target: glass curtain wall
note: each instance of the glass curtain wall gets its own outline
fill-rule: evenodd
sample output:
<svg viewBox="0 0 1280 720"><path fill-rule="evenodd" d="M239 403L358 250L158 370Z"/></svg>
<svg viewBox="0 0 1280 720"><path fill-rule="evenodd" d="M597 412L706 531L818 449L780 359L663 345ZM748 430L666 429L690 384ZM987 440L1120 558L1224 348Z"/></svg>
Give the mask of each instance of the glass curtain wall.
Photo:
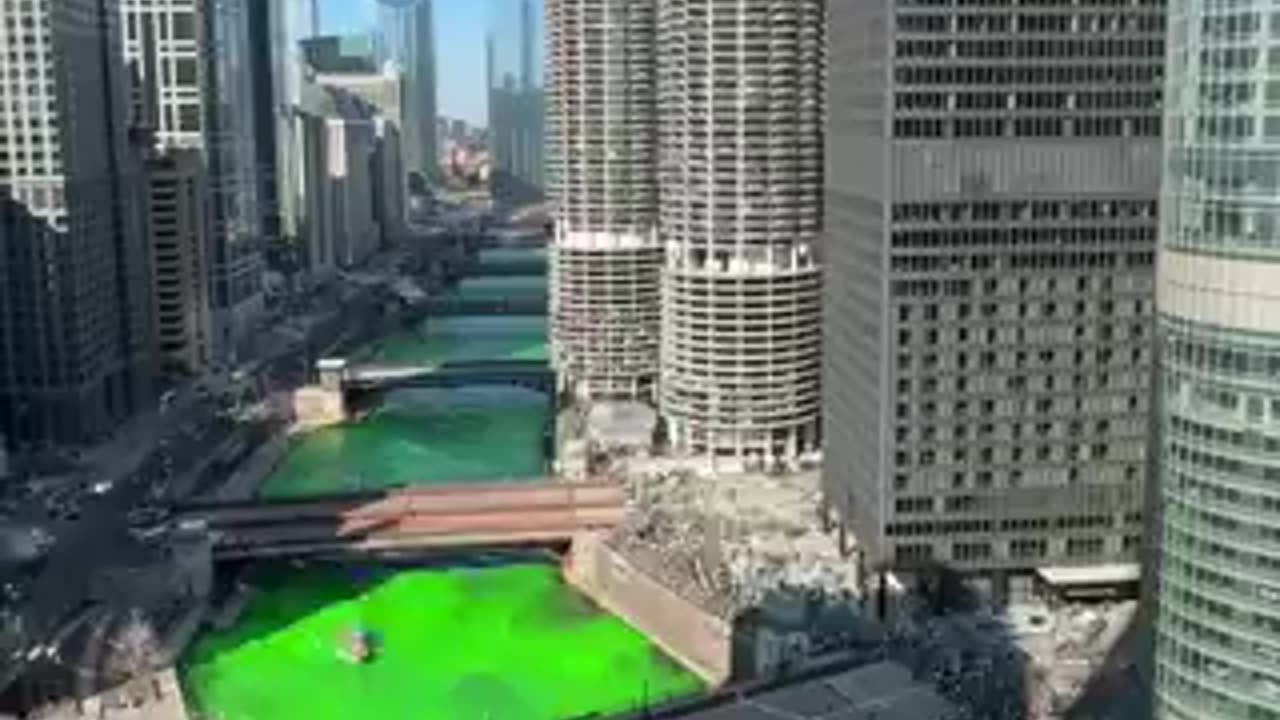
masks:
<svg viewBox="0 0 1280 720"><path fill-rule="evenodd" d="M1159 306L1161 313L1161 399L1159 460L1162 523L1158 629L1156 651L1156 717L1165 720L1280 720L1280 8L1270 0L1178 0L1169 2L1165 171L1162 201Z"/></svg>

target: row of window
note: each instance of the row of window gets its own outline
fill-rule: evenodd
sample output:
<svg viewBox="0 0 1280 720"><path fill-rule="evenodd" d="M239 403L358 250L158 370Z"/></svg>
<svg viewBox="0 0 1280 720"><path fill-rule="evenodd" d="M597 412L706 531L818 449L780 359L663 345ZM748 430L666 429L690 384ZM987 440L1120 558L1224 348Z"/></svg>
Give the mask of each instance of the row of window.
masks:
<svg viewBox="0 0 1280 720"><path fill-rule="evenodd" d="M1100 200L1068 198L1056 200L1033 200L921 203L895 203L891 209L891 219L895 222L950 224L969 221L1079 220L1088 220L1104 218L1155 219L1158 214L1157 202L1153 200Z"/></svg>
<svg viewBox="0 0 1280 720"><path fill-rule="evenodd" d="M964 110L1012 111L1023 110L1093 111L1139 110L1157 111L1160 106L1160 91L1152 89L1138 90L1137 89L1100 91L1038 90L992 92L970 91L948 92L944 91L928 92L916 91L895 93L895 110L945 111Z"/></svg>
<svg viewBox="0 0 1280 720"><path fill-rule="evenodd" d="M1161 117L1154 115L1054 117L1043 116L1010 118L994 116L960 117L896 117L892 124L893 137L923 139L1032 137L1160 137Z"/></svg>

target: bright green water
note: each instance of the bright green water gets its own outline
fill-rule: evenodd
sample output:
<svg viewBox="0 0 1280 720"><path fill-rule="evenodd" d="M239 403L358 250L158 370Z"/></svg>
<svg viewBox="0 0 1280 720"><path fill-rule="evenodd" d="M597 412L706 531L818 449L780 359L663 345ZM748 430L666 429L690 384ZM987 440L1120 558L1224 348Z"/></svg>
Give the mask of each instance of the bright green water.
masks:
<svg viewBox="0 0 1280 720"><path fill-rule="evenodd" d="M406 485L486 481L544 476L546 460L540 440L552 414L551 398L518 388L479 387L450 390L429 388L391 392L381 406L360 421L314 431L297 439L281 467L263 484L259 494L265 497L288 497ZM547 320L535 317L465 316L428 318L415 329L398 332L374 342L369 353L380 361L433 363L454 360L512 359L546 359ZM546 292L545 277L479 277L464 279L454 291L459 295L508 297ZM493 253L528 253L520 250L486 251L485 259Z"/></svg>
<svg viewBox="0 0 1280 720"><path fill-rule="evenodd" d="M659 699L698 691L699 680L658 653L640 633L594 607L562 584L554 567L530 564L481 569L410 570L379 578L357 577L332 568L300 571L254 597L236 629L205 636L193 647L183 668L188 697L196 709L221 720L558 720L593 712L617 712ZM338 654L344 637L357 627L375 637L373 659L356 665Z"/></svg>
<svg viewBox="0 0 1280 720"><path fill-rule="evenodd" d="M545 276L480 276L463 279L451 294L457 296L471 299L508 298L535 295L544 295L549 290Z"/></svg>
<svg viewBox="0 0 1280 720"><path fill-rule="evenodd" d="M388 395L382 405L361 421L318 430L299 438L280 467L263 485L259 494L265 497L290 497L406 485L457 482L478 482L545 475L541 437L550 412L549 399L540 394L513 388L481 387L452 390L440 389L399 390Z"/></svg>
<svg viewBox="0 0 1280 720"><path fill-rule="evenodd" d="M402 331L380 340L372 350L374 359L397 363L413 363L436 364L448 361L506 359L547 360L547 324L545 318L531 317L463 317L428 318L412 330Z"/></svg>
<svg viewBox="0 0 1280 720"><path fill-rule="evenodd" d="M619 620L597 610L558 580L556 569L542 565L517 565L491 569L415 570L373 576L322 568L294 571L263 588L234 629L201 637L183 661L183 676L189 700L207 718L235 720L559 720L592 712L612 712L699 689L699 680L661 656L644 637ZM470 388L457 390L408 390L394 392L362 422L316 431L298 439L282 467L264 484L262 495L282 497L405 484L481 481L542 475L541 434L551 412L549 398L514 388ZM415 330L386 337L373 348L375 356L394 361L546 357L546 323L540 318L467 317L431 319ZM484 296L546 292L542 278L494 277L467 279L457 292ZM374 660L357 666L338 657L339 636L358 626L381 638Z"/></svg>

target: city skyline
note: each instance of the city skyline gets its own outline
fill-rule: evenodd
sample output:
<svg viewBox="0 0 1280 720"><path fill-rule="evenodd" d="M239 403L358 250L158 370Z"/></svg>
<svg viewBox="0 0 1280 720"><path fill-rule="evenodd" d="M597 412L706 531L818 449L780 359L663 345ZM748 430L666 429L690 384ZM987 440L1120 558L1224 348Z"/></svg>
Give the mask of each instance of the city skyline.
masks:
<svg viewBox="0 0 1280 720"><path fill-rule="evenodd" d="M0 717L54 717L58 706L224 717L400 720L407 707L438 708L443 717L723 718L746 706L804 720L830 716L840 702L911 720L1280 720L1280 13L1274 0L0 0Z"/></svg>

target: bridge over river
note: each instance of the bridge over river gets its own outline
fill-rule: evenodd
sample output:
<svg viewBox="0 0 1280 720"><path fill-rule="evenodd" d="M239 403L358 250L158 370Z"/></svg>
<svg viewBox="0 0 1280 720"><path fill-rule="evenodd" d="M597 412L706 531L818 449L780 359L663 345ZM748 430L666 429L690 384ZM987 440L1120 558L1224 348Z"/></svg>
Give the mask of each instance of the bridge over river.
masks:
<svg viewBox="0 0 1280 720"><path fill-rule="evenodd" d="M175 510L175 522L180 526L206 528L214 539L214 557L221 559L299 555L323 553L519 545L565 545L579 532L612 528L623 522L626 495L618 484L600 482L571 484L548 480L524 483L493 483L410 488L397 491L357 493L292 500L261 500L188 504Z"/></svg>

